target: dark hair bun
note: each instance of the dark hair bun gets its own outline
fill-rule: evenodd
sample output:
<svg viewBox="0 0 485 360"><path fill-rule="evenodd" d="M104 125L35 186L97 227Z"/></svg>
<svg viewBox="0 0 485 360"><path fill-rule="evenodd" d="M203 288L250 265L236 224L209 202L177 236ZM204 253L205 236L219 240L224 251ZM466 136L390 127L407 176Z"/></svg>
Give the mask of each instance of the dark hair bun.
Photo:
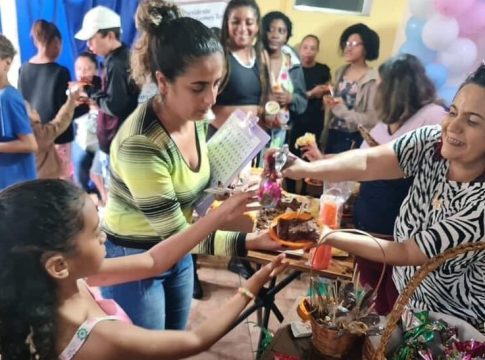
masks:
<svg viewBox="0 0 485 360"><path fill-rule="evenodd" d="M160 0L148 0L141 4L138 12L136 16L137 24L140 30L155 34L159 33L166 24L181 17L179 9L176 5Z"/></svg>

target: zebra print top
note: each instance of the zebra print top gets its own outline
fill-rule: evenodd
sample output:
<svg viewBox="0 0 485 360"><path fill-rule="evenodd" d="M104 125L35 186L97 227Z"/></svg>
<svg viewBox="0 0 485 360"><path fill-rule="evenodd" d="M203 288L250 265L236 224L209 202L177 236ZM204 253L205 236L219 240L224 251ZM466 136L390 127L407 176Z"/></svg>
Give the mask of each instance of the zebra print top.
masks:
<svg viewBox="0 0 485 360"><path fill-rule="evenodd" d="M421 250L430 258L462 243L476 242L484 239L485 225L485 183L478 181L466 183L447 180L449 162L440 156L441 126L436 125L421 128L411 132L396 140L394 147L401 168L406 175L415 177L410 192L403 202L395 224L394 237L399 243L409 239L414 239ZM485 310L485 252L470 252L448 261L436 270L428 275L418 288L410 302L411 307L445 313L461 318L484 332ZM393 279L400 293L418 268L413 266L394 267Z"/></svg>

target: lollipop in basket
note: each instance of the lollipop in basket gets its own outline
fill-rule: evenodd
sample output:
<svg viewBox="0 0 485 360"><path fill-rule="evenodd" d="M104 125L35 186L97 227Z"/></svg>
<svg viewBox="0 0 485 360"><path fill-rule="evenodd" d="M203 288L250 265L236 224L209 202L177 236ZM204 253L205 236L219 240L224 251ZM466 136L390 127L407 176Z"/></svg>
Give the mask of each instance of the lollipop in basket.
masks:
<svg viewBox="0 0 485 360"><path fill-rule="evenodd" d="M368 286L362 287L359 280L360 276L356 266L351 281L338 279L334 280L323 279L311 271L309 296L303 304L308 308L304 309L310 314L310 321L312 328L312 342L316 349L324 355L336 358L345 358L356 342L362 336L379 333L381 329L379 316L374 312L374 303L377 291L382 281L384 272L382 272L376 288L372 289ZM375 240L372 236L360 230L352 229L345 229L340 231L366 235ZM320 238L317 247L325 246L324 244L326 237L336 230L331 230ZM383 256L385 262L385 252Z"/></svg>
<svg viewBox="0 0 485 360"><path fill-rule="evenodd" d="M307 311L310 315L310 320L312 328L312 342L316 349L324 355L336 358L344 358L353 348L356 342L360 337L380 331L379 322L379 316L373 311L375 295L375 291L368 287L359 287L359 277L357 271L352 281L334 280L323 279L315 276L310 277L310 296L304 304L308 307Z"/></svg>

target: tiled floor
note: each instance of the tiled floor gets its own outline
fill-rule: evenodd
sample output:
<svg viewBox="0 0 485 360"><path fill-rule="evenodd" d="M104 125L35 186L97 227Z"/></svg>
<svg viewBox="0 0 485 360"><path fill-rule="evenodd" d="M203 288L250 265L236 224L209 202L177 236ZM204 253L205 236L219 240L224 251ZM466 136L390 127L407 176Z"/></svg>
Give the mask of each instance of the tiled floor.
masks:
<svg viewBox="0 0 485 360"><path fill-rule="evenodd" d="M242 278L226 269L228 259L224 258L208 257L199 256L199 267L198 272L204 292L203 300L194 300L188 328L195 326L209 316L215 316L224 303L235 293L237 288L244 282ZM236 327L214 345L210 350L196 356L190 357L191 360L217 360L222 359L253 360L255 356L260 329L255 326L257 319L257 314L252 314L247 320ZM286 319L294 319L296 314L294 307L296 299L305 294L309 282L307 276L302 275L301 279L297 279L277 294L275 302ZM280 325L273 313L270 318L269 327L270 331L276 331Z"/></svg>

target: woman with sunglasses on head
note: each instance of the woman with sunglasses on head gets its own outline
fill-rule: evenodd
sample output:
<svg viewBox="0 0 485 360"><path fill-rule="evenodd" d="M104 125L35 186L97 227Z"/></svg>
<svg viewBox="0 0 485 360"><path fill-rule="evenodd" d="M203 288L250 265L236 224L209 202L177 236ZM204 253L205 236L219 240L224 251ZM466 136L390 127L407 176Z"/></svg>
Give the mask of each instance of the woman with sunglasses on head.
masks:
<svg viewBox="0 0 485 360"><path fill-rule="evenodd" d="M363 258L378 262L385 261L380 248L384 250L386 263L394 266L393 279L399 292L404 290L413 276L427 260L459 245L483 241L485 237L485 144L485 65L481 65L460 87L447 114L440 125L426 126L412 131L389 143L365 149L353 150L311 163L296 159L283 171L283 175L296 179L308 177L329 181L340 181L347 180L362 181L400 179L413 176L414 180L408 194L403 202L394 226L394 242L377 239L377 243L366 236L334 232L325 237L328 244ZM483 278L485 271L485 251L467 253L446 261L443 265L428 274L411 297L409 305L413 308L440 312L461 318L484 332L485 310L485 289Z"/></svg>
<svg viewBox="0 0 485 360"><path fill-rule="evenodd" d="M326 119L325 127L329 126L329 132L323 131L321 144L325 144L324 153L339 153L354 148L358 148L363 141L358 130L358 124L370 130L377 122L373 106L373 99L376 91L377 71L368 66L367 61L378 59L380 39L377 33L365 25L360 23L349 27L343 31L339 41L339 47L347 64L337 70L335 77L335 89L333 95L326 95L323 99L326 109L329 109L329 119Z"/></svg>

